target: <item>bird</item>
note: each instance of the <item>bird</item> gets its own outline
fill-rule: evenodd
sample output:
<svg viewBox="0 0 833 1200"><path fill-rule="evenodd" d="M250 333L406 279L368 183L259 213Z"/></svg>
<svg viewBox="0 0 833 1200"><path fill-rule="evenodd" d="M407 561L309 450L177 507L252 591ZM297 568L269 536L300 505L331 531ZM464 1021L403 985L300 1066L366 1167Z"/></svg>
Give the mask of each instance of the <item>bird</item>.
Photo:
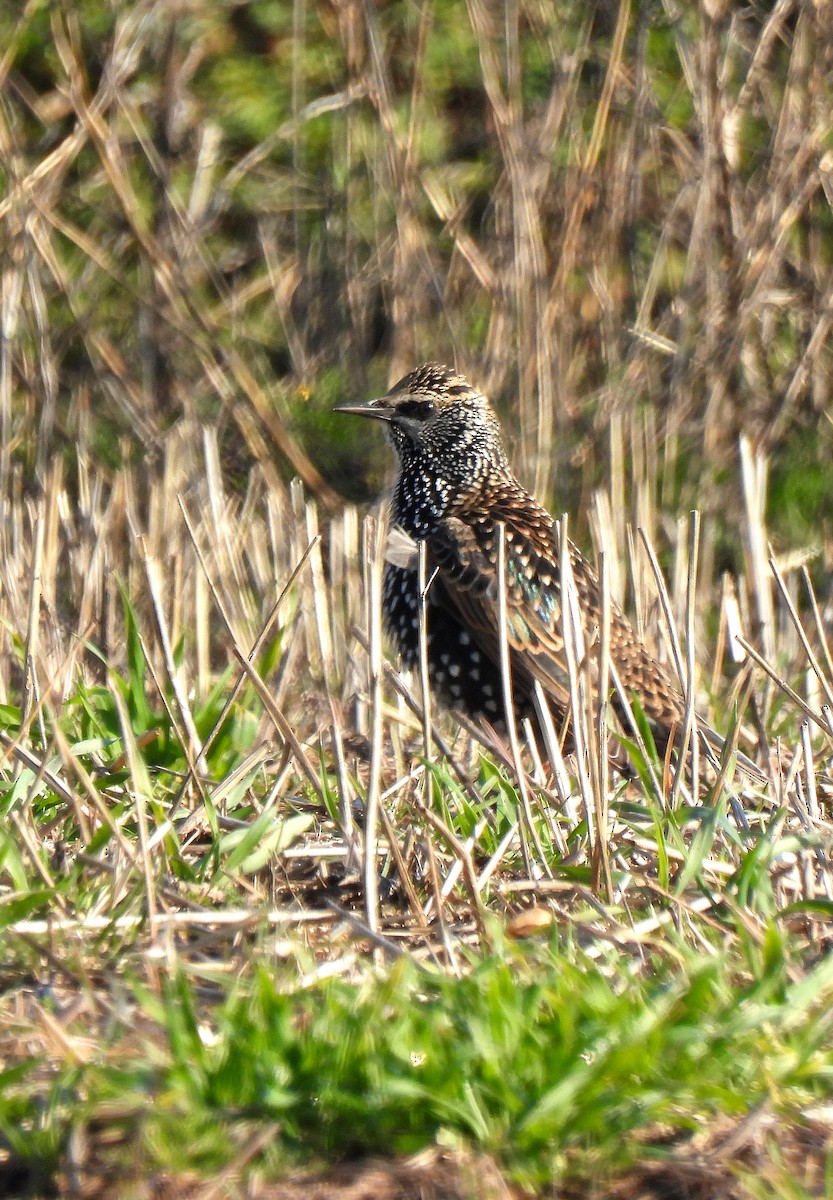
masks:
<svg viewBox="0 0 833 1200"><path fill-rule="evenodd" d="M426 639L429 682L443 704L502 731L507 725L501 662L498 543L503 536L505 611L515 725L529 716L546 746L536 694L539 684L566 750L574 749L570 726L570 670L564 638L560 532L554 517L519 483L510 466L496 413L487 397L452 367L429 361L413 369L380 398L337 406L335 411L382 422L398 462L390 509L390 534L382 584L382 607L385 623L406 669L418 665L420 650L420 595L418 544L426 546ZM621 608L612 599L609 607L610 657L625 692L637 697L661 755L684 728L686 703L664 668L645 646ZM568 540L567 552L581 615L587 661L597 663L603 603L598 575L576 546ZM706 739L719 750L722 738L704 725ZM610 697L621 721L627 720L620 696Z"/></svg>

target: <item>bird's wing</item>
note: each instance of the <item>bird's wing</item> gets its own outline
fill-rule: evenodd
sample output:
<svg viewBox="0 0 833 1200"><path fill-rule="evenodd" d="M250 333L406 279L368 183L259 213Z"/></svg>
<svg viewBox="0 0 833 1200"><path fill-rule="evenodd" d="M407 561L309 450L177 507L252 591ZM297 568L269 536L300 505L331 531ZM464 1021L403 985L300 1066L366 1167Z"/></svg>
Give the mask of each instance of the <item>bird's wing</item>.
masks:
<svg viewBox="0 0 833 1200"><path fill-rule="evenodd" d="M531 497L514 494L503 503L492 498L488 521L467 513L445 519L429 540L431 556L450 605L475 636L485 653L498 664L500 651L497 632L499 624L497 558L497 521L503 525L506 587L506 628L515 685L529 693L536 678L552 701L565 708L569 708L570 680L564 636L559 538L553 518ZM610 603L610 653L625 688L637 693L647 717L666 733L681 719L684 708L682 699L657 661L650 655L617 605ZM592 688L598 688L598 643L602 621L600 587L592 567L572 543L568 543L570 568L578 602L583 647L578 646Z"/></svg>
<svg viewBox="0 0 833 1200"><path fill-rule="evenodd" d="M513 506L497 512L497 518L504 526L506 610L506 633L512 660L514 686L530 695L535 678L541 682L551 701L562 708L569 708L570 682L563 632L561 577L552 518L536 505L529 513L518 513ZM497 530L493 522L466 521L455 516L445 519L429 541L432 564L437 570L444 601L472 634L488 658L499 665L500 645L498 630L500 626ZM584 614L585 655L589 653L598 637L598 611ZM587 660L595 671L596 655L592 653ZM580 595L587 589L577 586Z"/></svg>

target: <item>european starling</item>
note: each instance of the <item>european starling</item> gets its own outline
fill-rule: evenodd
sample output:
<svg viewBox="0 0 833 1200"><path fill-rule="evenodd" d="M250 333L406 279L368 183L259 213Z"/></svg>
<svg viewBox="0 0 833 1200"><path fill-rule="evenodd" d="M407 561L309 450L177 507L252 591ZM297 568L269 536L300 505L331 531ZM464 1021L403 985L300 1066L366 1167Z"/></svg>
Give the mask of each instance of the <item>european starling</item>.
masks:
<svg viewBox="0 0 833 1200"><path fill-rule="evenodd" d="M498 525L503 524L507 628L515 719L536 715L533 700L535 680L541 683L559 733L568 732L570 706L570 682L562 630L561 575L558 529L551 515L522 487L510 469L496 416L488 400L451 367L427 362L406 375L383 397L360 404L339 406L338 411L382 420L399 462L392 502L391 527L402 531L400 553L387 553L381 602L386 622L407 668L417 665L419 652L419 614L418 555L406 548L424 540L427 545L427 658L431 685L445 704L499 727L505 725L498 628ZM682 727L685 703L663 668L648 651L617 604L610 603L610 654L624 688L637 696L661 750ZM596 661L593 645L601 626L601 594L596 573L575 546L569 543L570 564L581 611L587 653ZM707 730L708 740L719 743L718 736Z"/></svg>

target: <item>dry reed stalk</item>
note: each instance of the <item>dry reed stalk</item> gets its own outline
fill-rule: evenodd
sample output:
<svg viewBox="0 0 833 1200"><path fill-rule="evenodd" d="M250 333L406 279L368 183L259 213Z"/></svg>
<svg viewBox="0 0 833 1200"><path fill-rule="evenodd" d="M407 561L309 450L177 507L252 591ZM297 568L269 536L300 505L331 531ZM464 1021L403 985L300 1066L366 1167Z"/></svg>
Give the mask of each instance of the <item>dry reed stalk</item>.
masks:
<svg viewBox="0 0 833 1200"><path fill-rule="evenodd" d="M496 566L498 607L497 616L502 695L512 759L516 775L523 819L520 827L521 845L527 874L532 877L536 870L543 870L549 873L543 849L534 822L521 755L513 696L508 635L507 588L506 573L505 526L499 521L496 526L497 534L497 561ZM528 837L538 857L533 864L526 838Z"/></svg>
<svg viewBox="0 0 833 1200"><path fill-rule="evenodd" d="M625 602L625 574L620 548L626 544L624 524L625 517L624 498L623 493L617 501L613 500L622 481L612 481L610 493L598 490L593 493L593 507L590 515L591 531L598 564L604 557L610 595L621 607Z"/></svg>
<svg viewBox="0 0 833 1200"><path fill-rule="evenodd" d="M775 621L764 520L768 463L766 456L753 452L750 440L742 435L739 445L746 522L744 526L748 571L748 576L751 581L758 619L758 629L764 657L771 660L774 655Z"/></svg>
<svg viewBox="0 0 833 1200"><path fill-rule="evenodd" d="M561 749L561 742L555 727L549 705L540 682L536 680L534 684L534 703L548 758L553 774L553 779L560 806L566 817L571 828L575 828L580 821L580 817Z"/></svg>
<svg viewBox="0 0 833 1200"><path fill-rule="evenodd" d="M685 694L689 686L679 635L667 586L653 546L645 530L640 527L639 534L651 571L663 619L661 628L670 651L681 693Z"/></svg>
<svg viewBox="0 0 833 1200"><path fill-rule="evenodd" d="M823 654L827 676L833 679L833 659L813 586L806 566L802 566L801 571L804 584L811 605L816 633Z"/></svg>
<svg viewBox="0 0 833 1200"><path fill-rule="evenodd" d="M569 682L570 702L570 730L574 744L575 774L587 829L588 855L594 855L598 831L595 824L594 811L592 764L594 745L594 723L590 714L593 702L593 690L591 681L587 679L588 666L584 637L584 620L572 572L566 516L562 516L558 526L562 633Z"/></svg>
<svg viewBox="0 0 833 1200"><path fill-rule="evenodd" d="M421 902L411 877L411 872L400 847L398 837L398 831L388 816L384 804L380 804L379 813L389 848L394 860L401 885L408 900L409 907L419 930L424 933L428 931L428 926Z"/></svg>
<svg viewBox="0 0 833 1200"><path fill-rule="evenodd" d="M308 542L312 547L309 562L312 590L313 608L318 646L322 664L323 679L326 683L334 677L336 666L330 633L331 621L329 609L330 594L326 584L319 531L318 512L314 501L307 501L305 508L306 528Z"/></svg>
<svg viewBox="0 0 833 1200"><path fill-rule="evenodd" d="M380 924L378 881L376 867L377 830L382 762L383 755L382 690L382 633L381 588L384 557L384 530L378 522L372 522L369 517L364 523L364 546L367 586L367 611L370 721L370 772L365 810L363 882L367 924L372 931L378 931Z"/></svg>
<svg viewBox="0 0 833 1200"><path fill-rule="evenodd" d="M433 580L427 577L427 543L423 540L418 543L418 582L419 604L418 619L419 623L418 636L418 668L420 687L420 700L422 708L423 740L423 751L427 763L430 767L432 747L431 701L428 656L428 590ZM431 804L430 770L425 773L426 793L424 799L426 804Z"/></svg>
<svg viewBox="0 0 833 1200"><path fill-rule="evenodd" d="M609 823L610 780L608 715L609 711L610 671L611 592L606 555L599 557L599 584L601 604L601 619L599 633L598 664L598 708L595 725L597 764L597 772L594 779L594 814L598 837L597 844L593 848L594 890L601 890L599 884L602 879L604 883L604 895L612 902L614 892L609 849L610 828Z"/></svg>
<svg viewBox="0 0 833 1200"><path fill-rule="evenodd" d="M481 900L479 883L468 847L439 816L421 801L417 801L417 809L430 828L441 836L452 852L459 867L483 947L487 951L492 945L486 922L486 911ZM441 886L435 892L435 906L438 918L442 923L443 901L451 890ZM434 869L436 865L436 856L431 860Z"/></svg>
<svg viewBox="0 0 833 1200"><path fill-rule="evenodd" d="M39 689L35 669L35 662L37 657L40 626L41 586L43 563L46 513L44 507L40 505L35 525L34 552L32 558L29 582L29 598L28 613L24 651L24 675L23 698L21 708L21 720L26 725L30 713L37 711L40 719ZM41 724L42 740L46 741L45 732Z"/></svg>
<svg viewBox="0 0 833 1200"><path fill-rule="evenodd" d="M789 617L814 676L823 691L828 707L833 707L833 686L827 676L822 670L818 659L811 645L792 598L789 594L784 578L774 558L769 558L769 565L779 590Z"/></svg>
<svg viewBox="0 0 833 1200"><path fill-rule="evenodd" d="M188 699L188 687L174 661L173 646L164 611L163 586L157 562L148 554L143 538L139 538L139 555L145 567L146 577L167 677L171 683L185 735L181 740L184 749L192 762L192 769L195 775L206 770L202 743L199 736ZM172 593L175 597L181 594L180 589L174 588ZM164 688L159 688L160 696L164 699Z"/></svg>
<svg viewBox="0 0 833 1200"><path fill-rule="evenodd" d="M818 714L812 710L806 702L789 684L782 674L763 657L749 642L742 638L738 638L739 643L756 664L761 668L772 682L813 722L829 736L833 736L833 723L828 715L824 713Z"/></svg>
<svg viewBox="0 0 833 1200"><path fill-rule="evenodd" d="M690 752L691 778L691 789L694 795L699 794L699 740L697 734L695 703L695 652L696 642L694 624L694 604L696 589L700 522L698 512L690 513L685 614L686 622L686 646L685 669L682 675L685 708L682 728L679 740L680 765L675 775L668 804L673 809L677 806L684 773L684 767Z"/></svg>

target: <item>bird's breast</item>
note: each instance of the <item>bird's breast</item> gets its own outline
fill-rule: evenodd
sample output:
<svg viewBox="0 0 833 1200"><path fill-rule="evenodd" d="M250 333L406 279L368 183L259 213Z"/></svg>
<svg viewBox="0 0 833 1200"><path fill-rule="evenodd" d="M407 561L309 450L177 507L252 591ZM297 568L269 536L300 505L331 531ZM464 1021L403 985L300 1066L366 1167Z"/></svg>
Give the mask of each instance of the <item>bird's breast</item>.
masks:
<svg viewBox="0 0 833 1200"><path fill-rule="evenodd" d="M394 490L392 505L392 520L413 537L423 539L431 535L447 512L455 494L453 486L449 480L421 461L412 461L400 463L400 471Z"/></svg>

